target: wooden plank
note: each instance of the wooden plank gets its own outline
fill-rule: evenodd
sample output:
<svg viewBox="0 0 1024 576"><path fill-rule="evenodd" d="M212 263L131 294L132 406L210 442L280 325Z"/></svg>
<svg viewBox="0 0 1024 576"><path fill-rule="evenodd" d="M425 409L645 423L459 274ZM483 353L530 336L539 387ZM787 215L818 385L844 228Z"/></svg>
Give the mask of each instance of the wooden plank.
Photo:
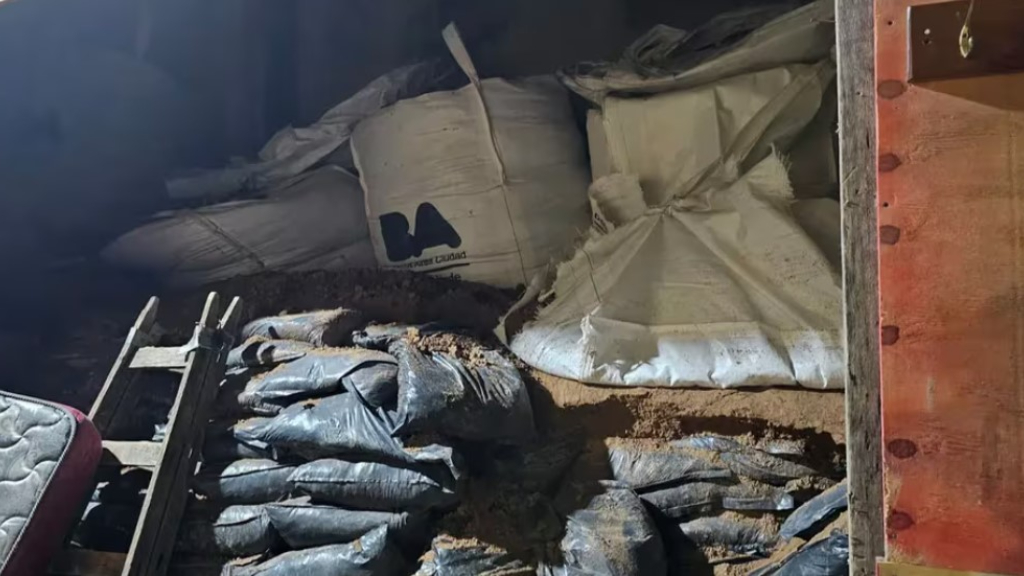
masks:
<svg viewBox="0 0 1024 576"><path fill-rule="evenodd" d="M882 398L887 552L889 560L944 569L1024 576L1024 481L1024 325L1024 146L1024 75L1013 74L918 85L907 85L907 9L919 0L877 0L877 102L879 163L878 181L880 241L879 256Z"/></svg>
<svg viewBox="0 0 1024 576"><path fill-rule="evenodd" d="M909 33L907 37L909 57L908 78L914 82L971 77L1024 71L1024 3L1019 0L976 0L970 24L973 48L966 59L960 53L960 37L971 2L967 0L909 6Z"/></svg>
<svg viewBox="0 0 1024 576"><path fill-rule="evenodd" d="M199 451L191 448L201 444L210 410L224 372L228 342L214 342L220 345L218 349L201 346L191 355L172 409L161 461L155 471L142 510L139 527L135 534L123 576L157 576L166 573L187 495L188 481L195 468ZM215 316L219 305L219 297L212 292L208 298L197 329L218 330L215 339L224 335L223 327L236 328L240 311L240 301L236 298L229 307L225 318L218 321Z"/></svg>
<svg viewBox="0 0 1024 576"><path fill-rule="evenodd" d="M89 550L69 549L59 553L54 559L49 569L49 573L53 576L120 576L127 555L123 553L102 552Z"/></svg>
<svg viewBox="0 0 1024 576"><path fill-rule="evenodd" d="M152 344L150 334L155 324L159 301L156 297L151 297L141 312L126 338L125 342L108 375L106 380L89 413L89 418L102 436L106 436L135 379L135 375L129 368L135 353L141 347Z"/></svg>
<svg viewBox="0 0 1024 576"><path fill-rule="evenodd" d="M158 464L163 445L159 442L135 441L118 441L104 440L103 445L104 450L101 461L101 465L152 468Z"/></svg>
<svg viewBox="0 0 1024 576"><path fill-rule="evenodd" d="M137 350L130 364L130 368L135 369L159 369L172 370L183 369L186 367L188 354L184 348L172 347L144 347Z"/></svg>
<svg viewBox="0 0 1024 576"><path fill-rule="evenodd" d="M884 555L879 386L875 167L874 44L873 0L837 0L837 37L841 194L842 203L847 371L846 385L847 455L850 503L851 575L856 576L874 576L876 558Z"/></svg>
<svg viewBox="0 0 1024 576"><path fill-rule="evenodd" d="M899 564L884 562L878 564L878 576L999 576L990 573L972 572L965 572L942 569L929 568L905 564Z"/></svg>

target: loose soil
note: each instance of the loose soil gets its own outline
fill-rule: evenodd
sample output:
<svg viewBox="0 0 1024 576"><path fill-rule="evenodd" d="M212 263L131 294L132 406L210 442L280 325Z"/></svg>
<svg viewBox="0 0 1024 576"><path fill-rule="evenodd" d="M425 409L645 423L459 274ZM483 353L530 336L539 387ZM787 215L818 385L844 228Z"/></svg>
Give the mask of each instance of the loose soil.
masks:
<svg viewBox="0 0 1024 576"><path fill-rule="evenodd" d="M748 390L615 388L589 385L533 371L531 375L543 394L548 396L553 406L560 410L586 409L601 416L587 419L586 423L595 434L607 436L627 434L631 436L672 439L682 434L705 433L718 433L737 436L754 433L759 437L769 436L778 438L816 436L829 437L838 444L845 440L844 395L839 391L825 392L791 388L752 389Z"/></svg>

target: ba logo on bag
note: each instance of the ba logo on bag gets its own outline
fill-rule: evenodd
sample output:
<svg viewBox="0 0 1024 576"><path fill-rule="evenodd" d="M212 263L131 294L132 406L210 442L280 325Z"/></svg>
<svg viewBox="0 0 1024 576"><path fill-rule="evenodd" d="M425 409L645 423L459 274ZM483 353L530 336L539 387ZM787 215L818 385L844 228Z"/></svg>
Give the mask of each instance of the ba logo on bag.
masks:
<svg viewBox="0 0 1024 576"><path fill-rule="evenodd" d="M394 263L422 255L424 250L439 246L446 246L453 249L461 245L461 238L452 225L444 218L432 203L422 203L417 208L415 222L415 233L411 235L408 219L403 213L394 212L381 215L379 221L388 259Z"/></svg>

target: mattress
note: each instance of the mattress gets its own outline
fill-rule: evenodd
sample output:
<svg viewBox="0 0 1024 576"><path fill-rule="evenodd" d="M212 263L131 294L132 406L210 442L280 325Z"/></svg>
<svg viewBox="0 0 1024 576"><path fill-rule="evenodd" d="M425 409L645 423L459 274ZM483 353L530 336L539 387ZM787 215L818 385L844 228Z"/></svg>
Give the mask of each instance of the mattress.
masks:
<svg viewBox="0 0 1024 576"><path fill-rule="evenodd" d="M83 414L74 409L30 398L0 392L0 576L32 576L43 573L53 555L59 548L75 522L84 502L93 488L95 472L102 453L102 442L98 432Z"/></svg>

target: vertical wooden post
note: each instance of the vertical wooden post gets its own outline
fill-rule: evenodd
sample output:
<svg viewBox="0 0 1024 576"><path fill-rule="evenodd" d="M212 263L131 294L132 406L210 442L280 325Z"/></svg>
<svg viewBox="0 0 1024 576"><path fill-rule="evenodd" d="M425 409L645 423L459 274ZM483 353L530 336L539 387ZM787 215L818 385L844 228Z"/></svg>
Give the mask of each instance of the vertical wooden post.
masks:
<svg viewBox="0 0 1024 576"><path fill-rule="evenodd" d="M874 69L874 35L873 0L836 0L839 95L841 199L843 212L844 284L846 296L845 317L848 374L846 384L847 406L847 435L850 500L851 576L873 576L876 558L884 555L882 519L881 429L878 341L875 144Z"/></svg>

